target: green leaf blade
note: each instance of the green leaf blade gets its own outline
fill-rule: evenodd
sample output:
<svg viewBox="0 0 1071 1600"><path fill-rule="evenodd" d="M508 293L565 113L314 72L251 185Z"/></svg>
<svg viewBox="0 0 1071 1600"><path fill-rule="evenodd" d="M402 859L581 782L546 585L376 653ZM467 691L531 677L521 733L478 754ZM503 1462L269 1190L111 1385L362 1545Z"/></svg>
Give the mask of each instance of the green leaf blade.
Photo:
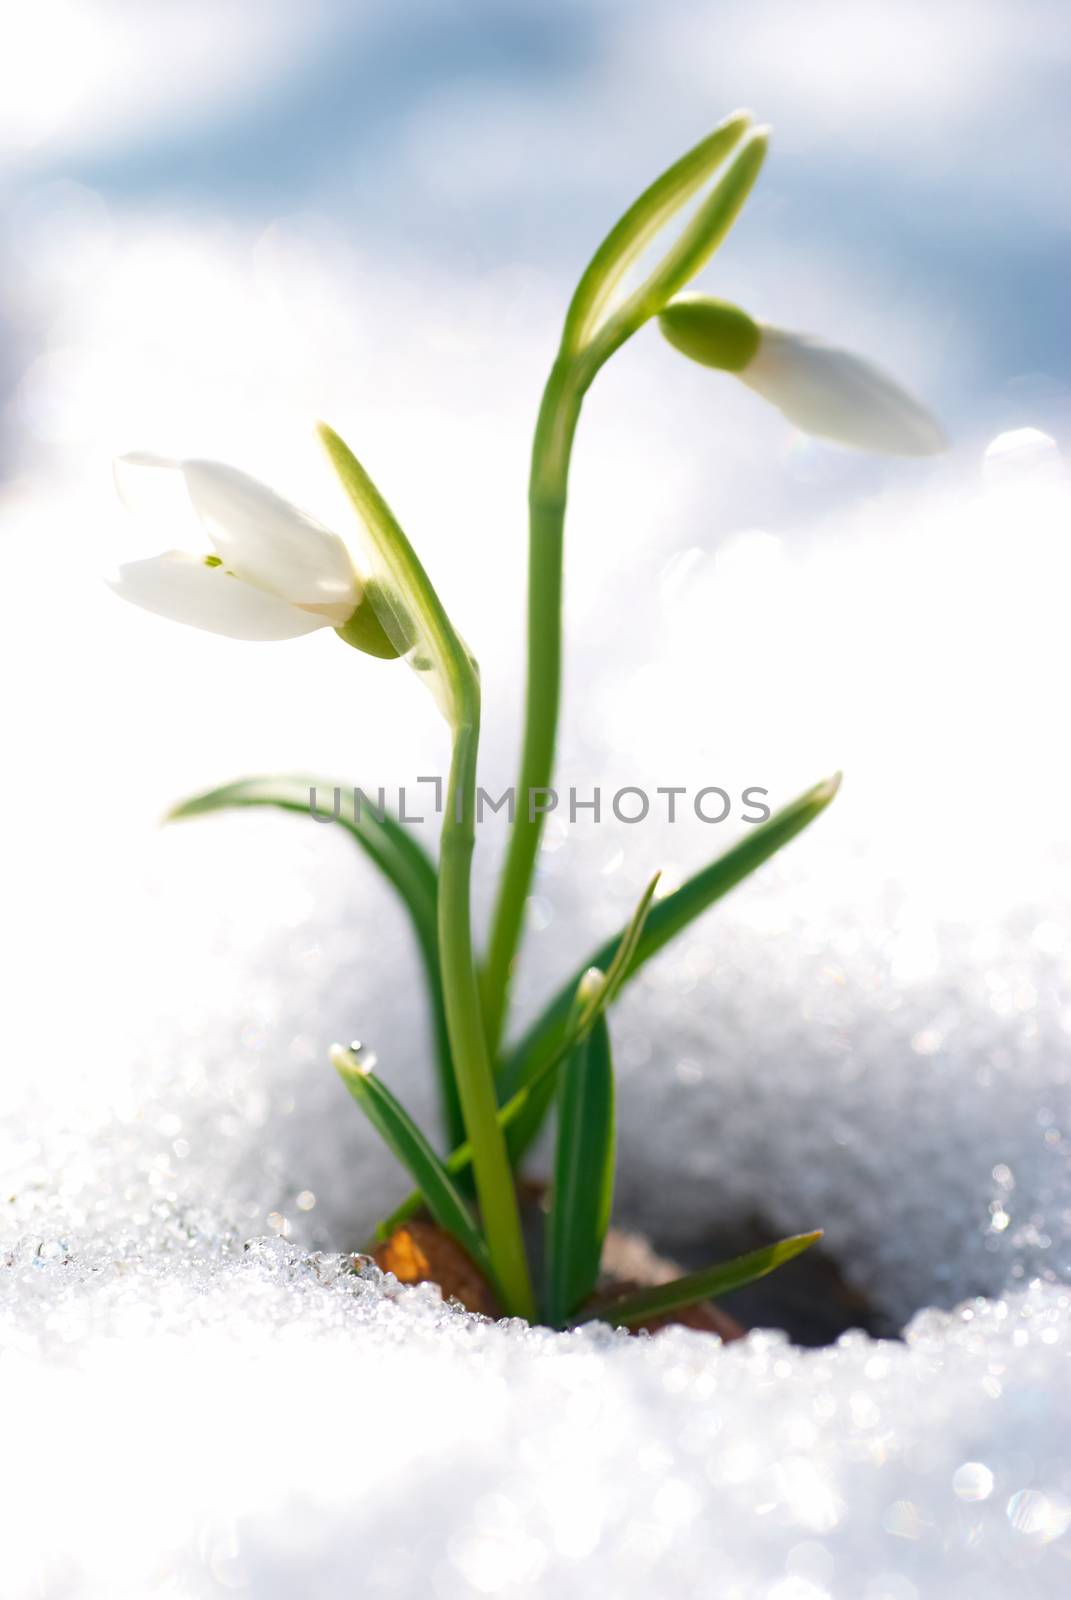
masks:
<svg viewBox="0 0 1071 1600"><path fill-rule="evenodd" d="M389 640L428 686L446 720L453 730L477 717L479 693L475 666L458 636L427 573L401 526L357 457L339 435L325 423L318 424L318 433L336 474L356 512L363 535L363 551L372 570L365 592Z"/></svg>
<svg viewBox="0 0 1071 1600"><path fill-rule="evenodd" d="M337 1045L331 1048L330 1059L357 1104L392 1152L413 1178L434 1221L459 1243L489 1280L494 1281L489 1255L482 1235L468 1206L443 1162L436 1154L415 1121L376 1074L361 1064L354 1051Z"/></svg>
<svg viewBox="0 0 1071 1600"><path fill-rule="evenodd" d="M566 316L562 342L563 353L576 353L590 340L618 283L656 234L713 174L747 132L752 120L746 111L731 114L707 136L658 177L625 212L600 245L581 278Z"/></svg>
<svg viewBox="0 0 1071 1600"><path fill-rule="evenodd" d="M499 1125L508 1135L519 1121L533 1097L541 1095L545 1090L552 1098L560 1059L557 1054L548 1058L529 1084L519 1090L498 1112ZM384 1239L398 1226L413 1216L421 1207L422 1197L418 1190L413 1192L376 1226L375 1237L379 1240ZM451 1151L445 1162L448 1173L454 1177L466 1171L472 1164L472 1148L467 1139Z"/></svg>
<svg viewBox="0 0 1071 1600"><path fill-rule="evenodd" d="M576 1043L576 1037L569 1030L566 1042L546 1057L532 1077L497 1111L499 1125L509 1138L516 1128L525 1128L525 1119L535 1105L540 1119L555 1090L558 1070L568 1052L569 1042ZM415 1213L421 1207L420 1191L414 1191L386 1218L376 1228L376 1239L381 1240ZM473 1158L471 1144L467 1140L457 1146L446 1159L445 1166L452 1177L468 1170ZM580 1003L578 996L574 1009L579 1015Z"/></svg>
<svg viewBox="0 0 1071 1600"><path fill-rule="evenodd" d="M614 1081L610 1038L604 1015L598 1016L587 1035L575 1047L562 1067L558 1111L558 1130L551 1202L546 1238L545 1313L552 1326L560 1326L594 1292L612 1207L615 1151Z"/></svg>
<svg viewBox="0 0 1071 1600"><path fill-rule="evenodd" d="M839 791L839 773L812 787L767 821L753 827L747 835L677 889L652 904L622 982L627 982L654 956L718 900L743 881L820 816ZM588 967L610 968L627 930L602 944L564 985L506 1058L501 1070L505 1094L511 1094L537 1076L565 1037L576 988Z"/></svg>
<svg viewBox="0 0 1071 1600"><path fill-rule="evenodd" d="M662 310L666 303L698 273L722 242L736 221L754 185L765 159L769 137L768 129L754 128L738 148L725 172L665 257L635 297L635 311L646 319Z"/></svg>
<svg viewBox="0 0 1071 1600"><path fill-rule="evenodd" d="M510 1119L508 1139L511 1161L516 1169L544 1121L554 1095L556 1081L554 1071L588 1032L596 1020L608 1010L627 975L640 941L661 875L657 872L649 882L632 918L620 938L605 974L596 966L588 968L578 981L567 1024L555 1048L543 1062L537 1080L526 1084L529 1091L525 1102ZM584 998L585 984L590 976L597 980L593 997Z"/></svg>
<svg viewBox="0 0 1071 1600"><path fill-rule="evenodd" d="M638 950L651 910L661 876L660 870L651 878L629 923L621 936L617 947L606 971L604 983L592 1009L581 1014L580 1029L586 1029L594 1018L609 1008L627 977Z"/></svg>
<svg viewBox="0 0 1071 1600"><path fill-rule="evenodd" d="M438 949L437 910L437 873L435 864L411 832L375 803L352 806L352 786L331 778L297 773L249 776L189 797L172 808L166 820L183 820L231 810L265 807L303 816L313 816L313 799L323 827L333 815L335 790L347 799L340 801L337 822L384 875L402 901L411 922L423 968L431 1010L442 1119L448 1148L458 1145L464 1134L446 1024Z"/></svg>
<svg viewBox="0 0 1071 1600"><path fill-rule="evenodd" d="M289 773L246 777L190 796L173 806L167 814L166 821L183 820L232 809L267 807L318 818L323 826L335 819L384 873L401 896L415 923L435 925L436 871L434 864L417 840L383 808L369 802L357 808L340 801L338 819L333 818L335 790L352 800L352 784L311 774Z"/></svg>
<svg viewBox="0 0 1071 1600"><path fill-rule="evenodd" d="M627 980L721 896L742 881L819 816L836 796L840 781L839 773L812 787L670 895L651 905L623 980ZM590 967L609 968L629 929L607 941L562 989L507 1058L502 1073L503 1092L510 1095L499 1112L500 1125L507 1130L513 1162L517 1166L537 1134L553 1095L554 1078L569 1039L579 983ZM379 1227L388 1232L420 1208L420 1195L410 1194ZM455 1176L471 1163L470 1146L461 1143L447 1159L448 1170ZM532 1118L530 1109L535 1102L539 1116Z"/></svg>
<svg viewBox="0 0 1071 1600"><path fill-rule="evenodd" d="M574 1325L596 1320L606 1321L616 1326L630 1326L695 1305L705 1300L722 1297L767 1275L805 1251L822 1237L822 1230L790 1237L726 1262L687 1275L668 1283L637 1291L608 1306L588 1310L574 1319Z"/></svg>

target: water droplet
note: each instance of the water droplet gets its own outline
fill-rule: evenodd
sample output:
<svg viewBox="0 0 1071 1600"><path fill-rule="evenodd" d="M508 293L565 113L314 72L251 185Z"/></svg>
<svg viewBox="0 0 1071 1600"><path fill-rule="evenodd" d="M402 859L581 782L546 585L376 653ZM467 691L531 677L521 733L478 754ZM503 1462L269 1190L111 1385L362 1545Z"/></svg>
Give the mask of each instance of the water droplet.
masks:
<svg viewBox="0 0 1071 1600"><path fill-rule="evenodd" d="M963 1463L953 1475L952 1484L954 1492L962 1501L980 1501L985 1499L991 1494L994 1484L993 1472L983 1463L969 1461Z"/></svg>

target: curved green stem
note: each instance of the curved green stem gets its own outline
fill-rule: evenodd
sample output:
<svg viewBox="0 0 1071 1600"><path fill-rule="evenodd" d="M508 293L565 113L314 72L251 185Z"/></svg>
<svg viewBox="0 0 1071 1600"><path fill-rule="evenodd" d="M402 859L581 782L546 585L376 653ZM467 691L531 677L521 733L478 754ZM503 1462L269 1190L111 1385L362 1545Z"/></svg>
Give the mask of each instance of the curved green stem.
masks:
<svg viewBox="0 0 1071 1600"><path fill-rule="evenodd" d="M516 811L497 897L482 981L488 1047L496 1052L504 1025L511 979L543 825L543 814L533 806L539 790L549 787L553 771L561 688L563 539L571 449L583 398L592 377L579 360L559 355L544 390L533 446L529 488L528 657L523 750L516 792Z"/></svg>
<svg viewBox="0 0 1071 1600"><path fill-rule="evenodd" d="M505 1311L534 1320L535 1306L523 1243L517 1199L504 1134L499 1122L494 1075L485 1031L472 942L470 878L475 839L475 795L481 695L477 671L408 539L358 460L335 432L322 424L320 434L342 483L359 513L366 535L366 553L374 564L374 603L386 634L428 680L451 730L452 756L442 832L437 905L440 968L447 1025L461 1108L472 1151L474 1178L489 1255Z"/></svg>
<svg viewBox="0 0 1071 1600"><path fill-rule="evenodd" d="M473 1153L473 1168L483 1228L505 1310L534 1321L535 1307L524 1248L516 1193L505 1140L499 1121L494 1080L477 980L471 932L471 864L475 841L474 822L479 709L477 700L472 718L455 729L442 832L438 895L440 959L445 1004L460 1101Z"/></svg>
<svg viewBox="0 0 1071 1600"><path fill-rule="evenodd" d="M530 521L527 679L524 742L515 802L516 810L494 914L482 984L488 1042L496 1053L506 1017L510 984L543 825L543 814L532 806L538 790L549 788L553 769L561 684L563 534L571 449L584 394L603 364L689 281L722 241L741 209L762 165L767 143L764 129L747 132L749 116L738 113L724 122L644 192L605 239L583 275L566 317L560 350L544 391L534 440L529 491ZM737 153L696 212L640 286L614 310L609 310L614 288L643 249L686 200L696 193L737 145Z"/></svg>

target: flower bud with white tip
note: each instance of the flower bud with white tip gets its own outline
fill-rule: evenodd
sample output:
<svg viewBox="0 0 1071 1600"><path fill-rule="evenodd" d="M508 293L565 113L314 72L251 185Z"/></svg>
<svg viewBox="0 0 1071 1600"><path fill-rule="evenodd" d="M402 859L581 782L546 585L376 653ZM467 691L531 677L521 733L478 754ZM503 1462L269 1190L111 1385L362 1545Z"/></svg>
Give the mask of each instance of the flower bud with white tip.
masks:
<svg viewBox="0 0 1071 1600"><path fill-rule="evenodd" d="M174 549L120 566L110 585L118 595L153 613L215 633L242 640L271 641L293 638L331 626L347 643L383 659L399 654L382 628L343 540L260 482L226 464L197 460L177 461L140 453L121 457L115 464L116 485L124 502L135 512L152 502L183 517L202 549Z"/></svg>
<svg viewBox="0 0 1071 1600"><path fill-rule="evenodd" d="M703 365L732 373L775 407L800 431L854 448L890 455L918 456L937 453L947 447L943 430L931 413L873 362L813 338L759 323L735 305L699 295L678 297L663 310L658 319L663 335L678 350Z"/></svg>

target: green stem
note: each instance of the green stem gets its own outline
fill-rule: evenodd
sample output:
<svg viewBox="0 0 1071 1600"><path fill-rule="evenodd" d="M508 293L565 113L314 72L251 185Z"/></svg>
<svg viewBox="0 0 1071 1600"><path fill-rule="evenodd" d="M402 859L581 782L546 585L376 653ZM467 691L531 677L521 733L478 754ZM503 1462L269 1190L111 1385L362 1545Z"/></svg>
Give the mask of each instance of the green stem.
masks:
<svg viewBox="0 0 1071 1600"><path fill-rule="evenodd" d="M507 1014L509 989L543 825L543 815L531 813L533 792L549 787L553 769L560 695L561 649L562 546L570 454L583 396L602 364L689 282L721 242L739 212L761 167L767 143L764 130L748 132L750 116L737 112L659 177L631 206L600 246L582 277L568 310L558 355L544 391L533 447L530 486L530 532L526 719L514 825L511 829L483 974L483 998L490 1048L496 1054ZM614 288L639 255L677 210L709 180L737 145L737 153L705 199L640 287L611 312L609 308Z"/></svg>
<svg viewBox="0 0 1071 1600"><path fill-rule="evenodd" d="M437 908L439 960L447 1025L462 1112L473 1155L474 1178L489 1253L504 1310L533 1320L535 1307L524 1249L515 1189L503 1133L499 1123L494 1076L486 1038L471 936L470 878L475 839L475 793L480 714L479 679L475 663L457 635L428 576L400 526L359 461L335 432L321 423L320 434L341 481L359 514L375 569L377 612L388 634L435 686L438 703L451 729L452 756L441 843Z"/></svg>
<svg viewBox="0 0 1071 1600"><path fill-rule="evenodd" d="M479 730L479 697L474 697L466 718L455 727L441 844L438 902L440 957L444 998L460 1101L473 1156L473 1168L484 1233L505 1311L534 1321L535 1306L524 1248L517 1199L505 1139L499 1121L492 1069L476 975L471 932L470 886L474 836L476 765Z"/></svg>
<svg viewBox="0 0 1071 1600"><path fill-rule="evenodd" d="M531 806L538 791L549 787L553 772L561 688L563 539L571 449L583 398L592 376L579 359L560 355L551 371L542 400L533 446L529 491L528 651L524 741L516 790L516 809L494 913L482 983L487 1038L492 1054L497 1050L506 1019L510 986L544 821L543 814Z"/></svg>

